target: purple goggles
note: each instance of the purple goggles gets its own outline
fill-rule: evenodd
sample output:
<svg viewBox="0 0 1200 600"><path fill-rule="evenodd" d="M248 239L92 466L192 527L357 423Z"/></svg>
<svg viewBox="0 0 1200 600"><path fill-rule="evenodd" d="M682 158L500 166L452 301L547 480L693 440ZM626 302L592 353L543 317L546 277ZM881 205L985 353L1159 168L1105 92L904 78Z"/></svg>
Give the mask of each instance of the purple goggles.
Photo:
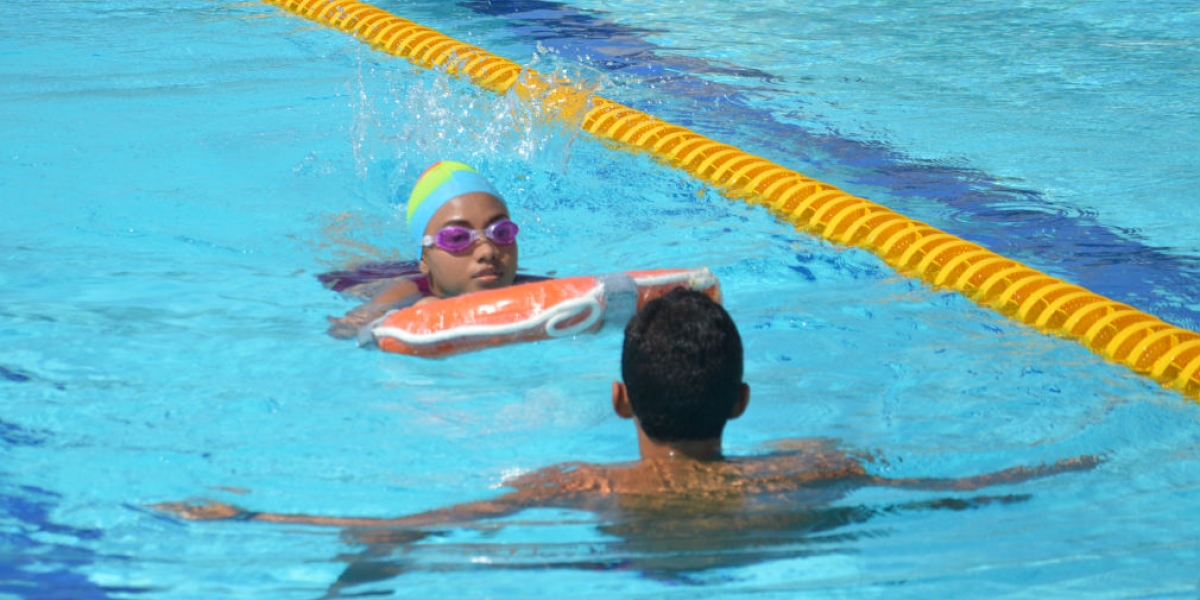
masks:
<svg viewBox="0 0 1200 600"><path fill-rule="evenodd" d="M517 224L507 219L503 219L488 225L481 233L477 230L467 227L452 225L442 228L434 234L423 236L422 247L436 246L450 253L459 253L472 247L482 236L499 246L507 246L515 243L519 228Z"/></svg>

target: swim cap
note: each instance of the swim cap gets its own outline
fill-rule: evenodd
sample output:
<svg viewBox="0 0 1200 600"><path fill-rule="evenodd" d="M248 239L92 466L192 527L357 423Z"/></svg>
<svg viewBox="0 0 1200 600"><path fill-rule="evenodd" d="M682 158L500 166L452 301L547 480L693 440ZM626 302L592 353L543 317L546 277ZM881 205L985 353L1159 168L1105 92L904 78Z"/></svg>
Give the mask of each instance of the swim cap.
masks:
<svg viewBox="0 0 1200 600"><path fill-rule="evenodd" d="M488 181L472 168L462 163L453 161L439 161L427 169L419 178L409 198L407 205L407 222L411 236L416 244L418 257L423 249L422 243L426 227L436 211L449 201L459 196L474 192L484 192L504 202L499 193Z"/></svg>

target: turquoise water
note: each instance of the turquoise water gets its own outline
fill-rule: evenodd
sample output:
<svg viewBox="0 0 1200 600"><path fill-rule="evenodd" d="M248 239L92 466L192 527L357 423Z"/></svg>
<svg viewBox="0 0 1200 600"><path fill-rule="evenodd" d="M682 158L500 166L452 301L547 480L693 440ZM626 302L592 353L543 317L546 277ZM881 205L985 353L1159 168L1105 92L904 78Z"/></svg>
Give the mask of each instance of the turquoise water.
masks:
<svg viewBox="0 0 1200 600"><path fill-rule="evenodd" d="M324 336L324 319L353 305L319 286L314 275L355 261L409 257L393 198L431 159L449 154L481 164L505 192L522 226L522 266L533 274L570 274L707 265L718 274L746 342L752 406L726 433L731 454L753 454L782 437L827 436L887 458L875 468L891 476L960 476L1087 453L1108 458L1098 470L990 490L1013 499L958 511L905 509L947 494L865 489L813 513L816 526L732 535L716 567L689 568L688 545L617 535L586 512L530 511L493 526L454 530L396 547L373 559L388 574L341 591L411 597L1195 597L1200 498L1196 404L1068 342L1042 336L965 300L900 277L867 253L832 247L649 160L550 128L513 133L508 102L373 52L347 37L260 5L193 1L172 5L95 2L23 3L0 27L0 119L4 124L0 206L0 594L18 598L319 598L366 550L329 529L241 523L181 523L141 508L154 502L209 496L263 511L392 516L494 495L506 476L566 460L605 462L635 458L633 432L608 412L608 383L617 376L618 335L604 334L426 361L362 350ZM1189 7L1151 3L1133 20L1117 4L1032 4L1008 10L945 4L920 9L851 4L782 11L768 3L643 5L531 2L445 3L381 3L385 8L521 62L551 62L585 63L606 95L727 141L1194 329L1198 321L1195 217L1197 14Z"/></svg>

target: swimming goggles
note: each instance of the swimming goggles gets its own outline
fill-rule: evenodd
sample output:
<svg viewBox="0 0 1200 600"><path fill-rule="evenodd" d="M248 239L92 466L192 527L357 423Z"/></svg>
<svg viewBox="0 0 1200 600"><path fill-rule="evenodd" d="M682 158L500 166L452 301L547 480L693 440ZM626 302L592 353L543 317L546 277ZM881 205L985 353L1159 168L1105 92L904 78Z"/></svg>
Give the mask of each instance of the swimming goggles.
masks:
<svg viewBox="0 0 1200 600"><path fill-rule="evenodd" d="M481 233L472 228L455 225L451 225L441 229L434 234L423 236L422 247L436 246L450 253L458 253L469 249L483 236L499 246L507 246L513 244L519 231L518 225L510 220L502 219L487 226Z"/></svg>

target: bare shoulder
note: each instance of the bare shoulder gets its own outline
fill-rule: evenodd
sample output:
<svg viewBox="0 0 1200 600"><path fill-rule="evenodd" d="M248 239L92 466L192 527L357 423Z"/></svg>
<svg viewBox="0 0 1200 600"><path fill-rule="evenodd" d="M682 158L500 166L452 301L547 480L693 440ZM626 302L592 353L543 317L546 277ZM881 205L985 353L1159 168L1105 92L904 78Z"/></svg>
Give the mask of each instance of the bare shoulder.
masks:
<svg viewBox="0 0 1200 600"><path fill-rule="evenodd" d="M839 469L851 467L861 470L864 462L871 462L873 457L858 451L848 451L838 439L817 437L815 438L794 438L774 441L769 446L776 451L757 458L763 463L792 468L800 467L808 469Z"/></svg>
<svg viewBox="0 0 1200 600"><path fill-rule="evenodd" d="M777 445L778 450L772 453L739 459L735 463L738 473L748 487L762 491L774 491L842 481L852 481L866 477L866 470L861 457L851 455L830 440L814 439L810 440L798 440L793 444Z"/></svg>
<svg viewBox="0 0 1200 600"><path fill-rule="evenodd" d="M805 438L785 438L771 441L767 443L767 447L779 451L823 452L833 450L837 450L841 448L841 441L835 438L819 437L807 437Z"/></svg>
<svg viewBox="0 0 1200 600"><path fill-rule="evenodd" d="M507 485L526 493L563 493L588 491L601 492L612 491L612 484L614 467L582 462L567 462L517 476L506 481Z"/></svg>

